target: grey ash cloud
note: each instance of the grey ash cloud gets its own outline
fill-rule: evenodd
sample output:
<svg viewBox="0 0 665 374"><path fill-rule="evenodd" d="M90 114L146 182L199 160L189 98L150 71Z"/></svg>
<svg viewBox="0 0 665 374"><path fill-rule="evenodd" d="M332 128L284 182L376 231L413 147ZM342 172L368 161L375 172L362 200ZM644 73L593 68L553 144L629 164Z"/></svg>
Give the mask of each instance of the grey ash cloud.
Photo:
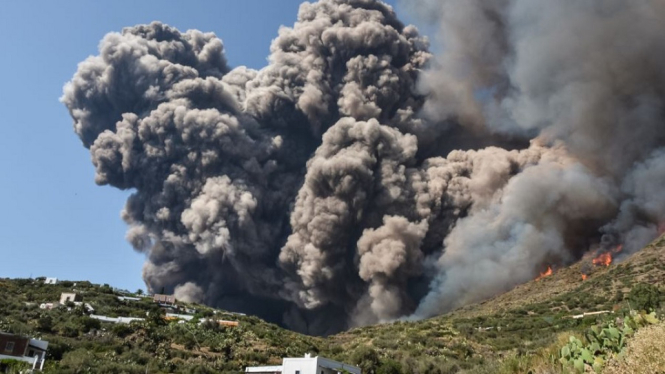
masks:
<svg viewBox="0 0 665 374"><path fill-rule="evenodd" d="M222 41L216 35L193 30L182 32L158 22L131 27L104 36L98 54L83 61L61 97L74 120L74 130L91 153L96 182L132 192L121 214L128 227L127 240L147 256L143 277L150 289L173 291L182 299L255 314L308 333L327 334L351 326L430 316L485 298L535 277L544 266L569 264L590 250L621 243L633 251L656 235L665 216L665 195L659 187L665 179L664 121L665 59L664 27L655 15L665 14L662 3L654 0L588 2L419 0L408 3L441 31L432 39L443 53L433 57L427 40L414 27L402 24L391 7L375 0L323 0L302 5L295 25L281 28L272 44L267 66L260 70L228 66Z"/></svg>

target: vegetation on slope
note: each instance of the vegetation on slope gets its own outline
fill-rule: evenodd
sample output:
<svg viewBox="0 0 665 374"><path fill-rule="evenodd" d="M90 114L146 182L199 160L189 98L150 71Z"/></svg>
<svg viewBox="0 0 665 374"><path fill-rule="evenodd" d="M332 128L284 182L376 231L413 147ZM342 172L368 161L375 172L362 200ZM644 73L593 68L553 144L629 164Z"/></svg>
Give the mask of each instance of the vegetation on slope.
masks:
<svg viewBox="0 0 665 374"><path fill-rule="evenodd" d="M151 372L188 373L239 372L246 365L272 364L280 362L283 356L316 352L321 339L300 335L267 323L255 317L228 314L200 305L188 305L198 310L193 321L185 323L165 322L161 309L148 297L137 302L124 302L117 299L118 294L108 286L98 286L85 282L62 282L57 285L46 285L40 280L19 279L0 281L0 331L4 331L36 337L49 341L46 369L46 373L139 373ZM142 322L134 322L130 325L105 323L89 317L83 307L61 307L50 310L39 309L39 303L58 301L61 292L73 291L82 295L84 302L91 304L98 315L147 318ZM239 321L238 327L225 327L213 322L218 319ZM203 318L210 319L207 323L199 323Z"/></svg>
<svg viewBox="0 0 665 374"><path fill-rule="evenodd" d="M621 321L635 309L654 309L660 316L665 282L665 239L661 239L616 266L590 268L584 261L545 278L519 286L505 294L479 304L468 306L446 315L422 321L393 323L354 329L328 338L310 337L285 330L254 317L233 315L200 305L190 305L198 310L195 320L184 323L164 321L157 306L149 298L136 302L121 302L116 291L107 286L98 286L85 282L62 282L57 285L46 285L37 280L0 280L0 330L40 337L50 342L46 373L197 373L238 372L248 365L280 364L282 357L292 357L312 353L359 365L367 374L410 373L554 373L574 370L561 364L562 348L571 343L571 335L585 347L590 347L588 332L592 326L624 328ZM60 293L75 290L102 315L140 317L147 320L126 325L102 323L89 317L82 307L41 310L38 304L58 300ZM644 344L630 341L656 335L665 340L661 324L627 336L627 351L622 359L601 350L593 354L609 359L608 372L617 372L633 357L647 357ZM225 327L213 322L199 323L202 318L240 321L238 327ZM610 312L577 318L571 316L595 311ZM581 278L581 268L587 269L588 277L584 282Z"/></svg>

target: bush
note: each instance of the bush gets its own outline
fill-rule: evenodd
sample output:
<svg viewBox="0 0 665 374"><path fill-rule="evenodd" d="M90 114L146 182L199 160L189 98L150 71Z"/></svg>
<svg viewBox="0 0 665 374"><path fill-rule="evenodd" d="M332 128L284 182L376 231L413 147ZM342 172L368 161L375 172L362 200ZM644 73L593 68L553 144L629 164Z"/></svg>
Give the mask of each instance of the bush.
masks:
<svg viewBox="0 0 665 374"><path fill-rule="evenodd" d="M638 310L643 310L647 312L655 311L660 306L660 292L658 288L652 285L643 283L639 283L632 288L628 296L631 307Z"/></svg>
<svg viewBox="0 0 665 374"><path fill-rule="evenodd" d="M50 338L49 344L46 356L47 360L53 360L58 361L63 358L64 354L72 350L71 346L64 342L62 338Z"/></svg>
<svg viewBox="0 0 665 374"><path fill-rule="evenodd" d="M4 373L22 373L26 370L30 368L29 364L25 362L11 359L0 359L0 369Z"/></svg>
<svg viewBox="0 0 665 374"><path fill-rule="evenodd" d="M376 374L400 374L402 373L402 369L401 365L397 362L389 359L386 359L381 365L378 369Z"/></svg>
<svg viewBox="0 0 665 374"><path fill-rule="evenodd" d="M63 324L58 327L59 333L61 335L67 337L78 337L79 333L79 329L77 328L80 326L75 325L70 322L66 322L68 323Z"/></svg>
<svg viewBox="0 0 665 374"><path fill-rule="evenodd" d="M47 332L51 332L53 327L53 320L50 316L46 315L43 315L38 319L37 326L40 331Z"/></svg>
<svg viewBox="0 0 665 374"><path fill-rule="evenodd" d="M100 329L101 327L101 323L99 320L84 316L79 319L79 323L81 326L81 331L85 333L89 332L92 329Z"/></svg>
<svg viewBox="0 0 665 374"><path fill-rule="evenodd" d="M380 364L380 359L378 353L372 348L366 346L362 346L357 348L351 357L352 364L356 365L361 369L362 373L369 374L376 374Z"/></svg>
<svg viewBox="0 0 665 374"><path fill-rule="evenodd" d="M123 338L133 333L133 328L128 324L114 324L111 330L117 337Z"/></svg>

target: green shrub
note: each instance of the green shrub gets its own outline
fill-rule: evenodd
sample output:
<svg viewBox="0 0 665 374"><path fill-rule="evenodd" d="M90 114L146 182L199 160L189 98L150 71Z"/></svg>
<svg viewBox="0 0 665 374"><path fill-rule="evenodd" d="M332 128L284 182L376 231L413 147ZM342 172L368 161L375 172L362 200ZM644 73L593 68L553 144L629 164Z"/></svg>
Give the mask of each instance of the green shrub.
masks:
<svg viewBox="0 0 665 374"><path fill-rule="evenodd" d="M642 310L649 312L656 310L660 304L660 292L658 288L652 285L643 283L639 283L632 288L628 296L631 307L637 310Z"/></svg>
<svg viewBox="0 0 665 374"><path fill-rule="evenodd" d="M45 332L51 332L53 328L53 318L48 315L43 315L38 319L37 323L37 327L40 331Z"/></svg>
<svg viewBox="0 0 665 374"><path fill-rule="evenodd" d="M383 361L379 367L376 372L378 374L400 374L402 373L402 369L401 365L397 362L393 360L389 359L387 359Z"/></svg>
<svg viewBox="0 0 665 374"><path fill-rule="evenodd" d="M131 334L132 334L134 329L128 324L115 324L111 329L112 333L121 338L123 338Z"/></svg>
<svg viewBox="0 0 665 374"><path fill-rule="evenodd" d="M101 323L99 320L91 318L87 316L84 316L79 318L78 324L80 325L80 330L85 333L89 332L92 329L100 329L101 327Z"/></svg>
<svg viewBox="0 0 665 374"><path fill-rule="evenodd" d="M0 369L3 373L14 374L22 373L30 369L30 365L26 362L16 360L12 359L0 359Z"/></svg>
<svg viewBox="0 0 665 374"><path fill-rule="evenodd" d="M380 359L378 353L373 348L366 346L362 346L357 348L351 357L351 363L357 366L361 369L362 373L369 374L376 374L380 364Z"/></svg>

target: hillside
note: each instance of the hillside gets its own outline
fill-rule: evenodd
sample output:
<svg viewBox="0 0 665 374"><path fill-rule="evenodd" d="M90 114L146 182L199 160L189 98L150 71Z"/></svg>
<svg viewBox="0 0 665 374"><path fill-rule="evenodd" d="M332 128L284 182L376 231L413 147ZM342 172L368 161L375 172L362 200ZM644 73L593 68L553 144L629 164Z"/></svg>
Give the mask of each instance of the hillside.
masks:
<svg viewBox="0 0 665 374"><path fill-rule="evenodd" d="M665 295L662 290L665 285L665 238L661 237L640 251L617 264L594 266L590 257L549 276L520 285L508 292L486 301L461 308L451 313L427 320L409 323L403 322L352 330L331 338L347 350L363 344L373 345L382 355L406 362L409 367L415 367L409 362L432 362L445 373L466 370L470 372L527 372L537 365L547 365L549 372L561 371L557 361L538 362L538 356L555 353L570 334L582 334L589 326L607 323L628 314L636 303L630 300L631 292L638 285L648 284L660 288L659 299L663 302ZM570 317L593 311L611 311L612 313L592 315L576 319ZM586 280L582 280L583 269L587 275Z"/></svg>
<svg viewBox="0 0 665 374"><path fill-rule="evenodd" d="M47 285L40 279L0 280L0 330L40 337L50 342L46 372L51 373L168 373L201 373L240 372L246 365L278 364L284 356L299 356L309 352L359 365L368 373L526 372L535 368L535 372L559 372L558 351L571 334L579 336L592 325L605 324L629 313L635 302L630 302L637 284L649 284L662 288L665 284L665 239L660 239L618 264L607 266L592 266L590 257L568 268L557 270L552 275L516 287L511 291L481 303L465 307L443 316L416 322L400 322L354 329L328 338L311 337L288 331L254 317L232 314L201 305L183 304L187 308L196 310L194 320L187 322L165 321L159 307L149 298L144 297L139 301L120 301L117 296L126 296L105 285L94 285L87 282L62 282L56 285ZM41 303L58 301L61 292L76 292L95 309L94 315L135 317L147 319L130 325L105 323L91 318L81 305L46 310L38 308ZM614 312L575 319L570 317L593 311L610 311ZM239 326L222 326L214 320L237 321ZM582 281L582 269L589 276Z"/></svg>
<svg viewBox="0 0 665 374"><path fill-rule="evenodd" d="M105 285L101 286L83 282L61 282L56 285L45 285L42 279L32 280L26 279L8 280L0 280L0 330L39 337L50 342L45 372L60 373L100 372L121 373L167 372L186 373L236 372L247 365L281 362L281 357L316 350L322 339L300 335L267 323L255 317L227 313L200 305L178 303L197 310L193 321L182 323L165 321L163 313L150 297L145 297L138 301L120 301L117 296L124 296ZM93 305L96 315L146 318L144 322L134 322L130 325L106 323L90 318L81 306L60 307L49 310L39 309L41 303L59 301L61 292L73 292L83 296L83 302ZM215 320L238 321L238 326L226 327L213 322ZM204 319L210 319L208 323L198 323Z"/></svg>

